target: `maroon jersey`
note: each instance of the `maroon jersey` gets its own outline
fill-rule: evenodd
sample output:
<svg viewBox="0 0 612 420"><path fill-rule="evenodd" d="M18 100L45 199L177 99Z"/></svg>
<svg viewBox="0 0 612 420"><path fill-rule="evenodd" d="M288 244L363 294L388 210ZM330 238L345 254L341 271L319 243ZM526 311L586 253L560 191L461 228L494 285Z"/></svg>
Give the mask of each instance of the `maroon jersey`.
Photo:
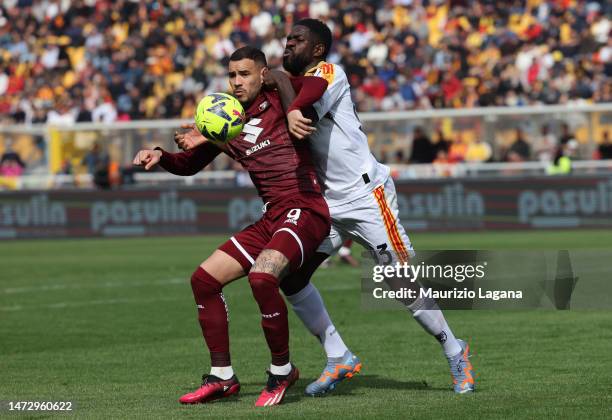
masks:
<svg viewBox="0 0 612 420"><path fill-rule="evenodd" d="M275 201L278 197L299 193L321 193L308 142L304 140L294 142L290 137L278 92L262 90L246 111L246 122L241 134L226 145L226 153L241 164L249 173L258 193L265 203ZM206 143L188 152L170 153L163 151L159 165L169 172L178 175L193 175L210 163L222 151L211 143ZM324 86L312 85L320 88L324 90Z"/></svg>
<svg viewBox="0 0 612 420"><path fill-rule="evenodd" d="M262 91L246 111L246 120L242 133L232 141L227 144L228 154L237 161L248 171L259 194L265 202L271 201L278 196L299 193L321 193L308 142L304 141L294 141L290 138L283 109L277 91Z"/></svg>

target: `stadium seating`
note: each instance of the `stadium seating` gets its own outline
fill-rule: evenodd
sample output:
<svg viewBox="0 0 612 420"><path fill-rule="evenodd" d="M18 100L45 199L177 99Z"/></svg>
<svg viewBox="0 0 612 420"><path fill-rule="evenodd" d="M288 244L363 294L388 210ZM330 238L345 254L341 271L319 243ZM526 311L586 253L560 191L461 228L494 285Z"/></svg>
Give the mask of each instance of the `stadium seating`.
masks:
<svg viewBox="0 0 612 420"><path fill-rule="evenodd" d="M353 97L359 111L367 112L508 106L513 108L555 104L569 106L612 102L612 42L609 37L612 8L608 2L556 1L531 0L527 2L378 0L374 1L337 0L295 1L183 1L167 0L152 2L93 0L60 1L5 0L0 7L0 125L48 123L63 126L79 122L111 122L149 119L192 118L197 100L206 93L227 90L225 67L232 50L248 43L263 48L272 67L281 66L284 34L293 22L307 16L323 19L333 30L334 46L328 60L344 65L353 87ZM433 114L423 120L401 121L391 131L388 124L367 123L377 118L363 118L376 156L387 163L407 163L411 160L412 132L420 123L434 143L441 136L454 145L451 155L439 157L438 162L470 160L463 156L478 137L490 143L494 153L480 151L494 160L516 160L517 155L507 153L520 127L532 149L523 159L536 161L542 153L538 148L546 120L521 118L497 128L495 133L484 133L486 118L437 118ZM51 135L0 131L0 153L12 148L26 161L26 174L49 168L55 173L84 173L82 158L100 138L111 157L121 156L107 134L88 132L61 135L64 155L58 157L48 150ZM581 144L600 141L610 129L606 114L593 113L588 122L580 121L570 124L569 130ZM547 130L558 139L563 136L561 125L566 116L550 114L554 119ZM580 149L580 158L591 158L596 146ZM219 169L227 169L224 161Z"/></svg>
<svg viewBox="0 0 612 420"><path fill-rule="evenodd" d="M0 8L0 120L35 122L106 121L151 118L176 118L192 116L195 102L205 92L226 89L224 66L231 51L247 43L264 48L272 66L280 65L283 36L289 24L302 17L319 17L334 29L335 46L329 59L344 65L352 82L359 111L488 106L612 101L611 77L610 10L609 2L560 2L532 0L517 8L517 2L459 1L448 2L320 0L312 2L258 2L170 1L148 2L83 0L68 2L8 0Z"/></svg>

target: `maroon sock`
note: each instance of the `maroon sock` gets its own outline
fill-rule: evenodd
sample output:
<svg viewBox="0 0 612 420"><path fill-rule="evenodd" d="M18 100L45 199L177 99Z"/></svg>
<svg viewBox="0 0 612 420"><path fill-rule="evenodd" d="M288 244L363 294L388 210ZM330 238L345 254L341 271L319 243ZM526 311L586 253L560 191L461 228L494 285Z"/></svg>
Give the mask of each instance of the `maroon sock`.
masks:
<svg viewBox="0 0 612 420"><path fill-rule="evenodd" d="M227 308L222 291L222 285L213 277L199 266L191 276L191 284L198 310L198 318L211 358L211 366L222 367L231 365L229 349L228 317Z"/></svg>
<svg viewBox="0 0 612 420"><path fill-rule="evenodd" d="M250 273L248 277L254 296L259 306L262 316L262 328L272 355L272 364L279 366L289 363L289 333L287 312L287 308L284 301L279 292L278 281L276 277L272 275L263 273Z"/></svg>

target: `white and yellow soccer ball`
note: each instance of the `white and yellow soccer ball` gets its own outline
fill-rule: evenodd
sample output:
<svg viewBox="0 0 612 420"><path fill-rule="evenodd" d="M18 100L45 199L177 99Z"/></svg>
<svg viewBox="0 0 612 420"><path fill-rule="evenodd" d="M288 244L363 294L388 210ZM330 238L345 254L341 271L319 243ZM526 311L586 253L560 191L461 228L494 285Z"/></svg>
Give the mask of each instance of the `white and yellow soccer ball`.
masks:
<svg viewBox="0 0 612 420"><path fill-rule="evenodd" d="M239 101L234 97L228 94L222 93L213 93L202 98L198 104L195 115L195 123L197 128L204 136L210 140L222 143L227 143L240 134L244 125L245 116L243 107Z"/></svg>

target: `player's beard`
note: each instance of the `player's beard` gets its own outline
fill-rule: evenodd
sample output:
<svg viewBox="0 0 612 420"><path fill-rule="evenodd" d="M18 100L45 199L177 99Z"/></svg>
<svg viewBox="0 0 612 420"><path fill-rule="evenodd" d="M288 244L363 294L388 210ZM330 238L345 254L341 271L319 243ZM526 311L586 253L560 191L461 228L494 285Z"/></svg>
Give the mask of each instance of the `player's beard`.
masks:
<svg viewBox="0 0 612 420"><path fill-rule="evenodd" d="M301 55L297 55L283 56L283 68L293 75L299 75L305 71L310 61L307 56Z"/></svg>

